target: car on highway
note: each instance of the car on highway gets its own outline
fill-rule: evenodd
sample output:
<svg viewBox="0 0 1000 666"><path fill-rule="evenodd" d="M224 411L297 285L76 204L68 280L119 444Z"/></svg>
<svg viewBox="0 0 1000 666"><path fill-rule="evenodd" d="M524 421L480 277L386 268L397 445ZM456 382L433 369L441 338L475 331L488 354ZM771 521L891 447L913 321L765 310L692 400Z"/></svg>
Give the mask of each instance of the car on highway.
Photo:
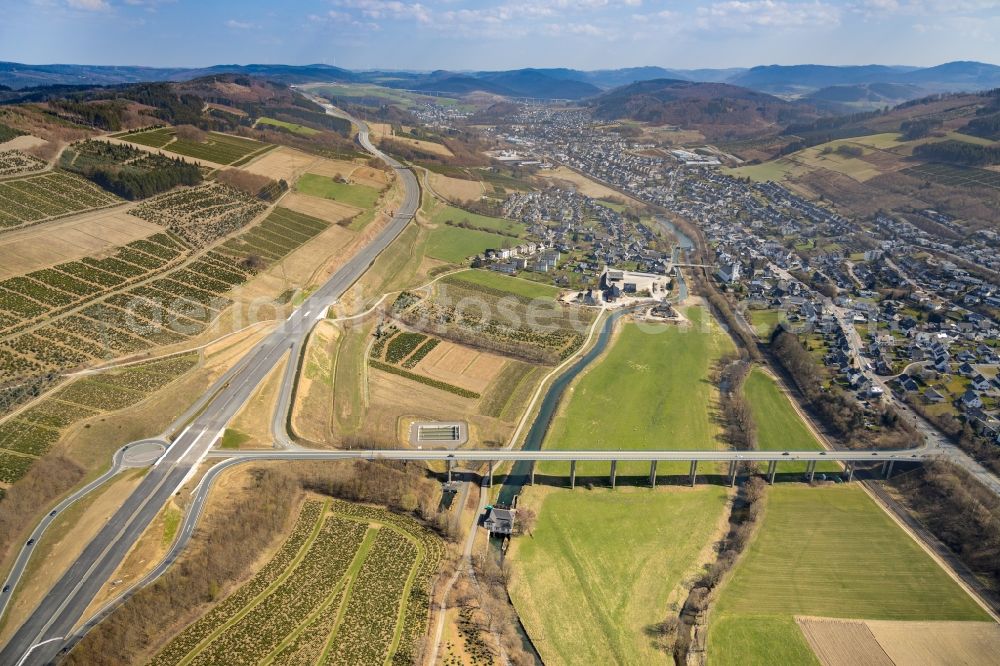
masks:
<svg viewBox="0 0 1000 666"><path fill-rule="evenodd" d="M2 593L5 594L9 592L11 587L9 584L8 585L4 585L2 589Z"/></svg>
<svg viewBox="0 0 1000 666"><path fill-rule="evenodd" d="M32 538L27 541L26 546L30 547L31 546L35 543L35 539L33 538Z"/></svg>
<svg viewBox="0 0 1000 666"><path fill-rule="evenodd" d="M57 514L57 510L52 510L49 515L51 517L55 516Z"/></svg>

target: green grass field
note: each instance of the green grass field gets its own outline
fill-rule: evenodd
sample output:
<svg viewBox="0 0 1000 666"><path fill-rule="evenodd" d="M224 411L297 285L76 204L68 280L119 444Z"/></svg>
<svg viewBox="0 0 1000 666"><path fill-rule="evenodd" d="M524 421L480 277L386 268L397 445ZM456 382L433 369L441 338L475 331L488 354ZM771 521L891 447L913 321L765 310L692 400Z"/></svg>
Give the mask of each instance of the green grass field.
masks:
<svg viewBox="0 0 1000 666"><path fill-rule="evenodd" d="M288 122L266 117L261 117L256 122L257 125L265 125L283 128L295 134L306 136L312 136L320 133L319 130L299 124Z"/></svg>
<svg viewBox="0 0 1000 666"><path fill-rule="evenodd" d="M691 327L625 323L607 352L570 387L543 446L552 449L719 449L718 427L714 420L716 389L708 379L711 366L723 351L731 349L732 343L710 315L700 308L692 307L684 312L691 321ZM578 464L577 475L607 475L609 464L596 462ZM649 465L645 463L619 464L618 474L635 475L648 474ZM674 474L687 473L688 463L661 464L657 473ZM550 474L567 474L568 464L550 463L538 468ZM702 464L701 471L710 471L708 465Z"/></svg>
<svg viewBox="0 0 1000 666"><path fill-rule="evenodd" d="M527 298L553 300L561 291L556 287L502 274L494 271L473 269L447 277L446 281L475 285L509 293Z"/></svg>
<svg viewBox="0 0 1000 666"><path fill-rule="evenodd" d="M857 486L808 487L796 485L776 485L769 490L765 514L759 532L722 591L710 621L708 648L712 664L816 663L793 619L794 615L889 620L987 620L991 619L934 560Z"/></svg>
<svg viewBox="0 0 1000 666"><path fill-rule="evenodd" d="M725 502L726 490L715 485L696 489L629 489L582 491L537 486L526 489L520 501L521 506L541 506L532 535L518 538L512 551L513 581L510 590L515 606L545 664L628 664L667 663L668 656L654 648L646 629L666 618L670 602L684 600L675 590L696 568L698 554L711 540Z"/></svg>
<svg viewBox="0 0 1000 666"><path fill-rule="evenodd" d="M495 231L511 234L523 235L525 231L524 225L511 220L486 216L470 212L449 205L438 205L431 216L431 221L442 226L448 223L457 224L467 223L471 226L486 230Z"/></svg>
<svg viewBox="0 0 1000 666"><path fill-rule="evenodd" d="M295 185L295 189L304 194L333 200L362 209L373 208L378 200L380 192L375 188L363 185L339 183L329 177L306 173L301 176Z"/></svg>
<svg viewBox="0 0 1000 666"><path fill-rule="evenodd" d="M781 158L766 162L761 164L734 168L726 168L722 169L723 172L738 178L749 178L756 182L774 181L778 182L782 181L795 169L795 165L786 159Z"/></svg>
<svg viewBox="0 0 1000 666"><path fill-rule="evenodd" d="M613 210L620 213L624 211L627 206L622 203L600 199L601 200L595 200L595 203Z"/></svg>
<svg viewBox="0 0 1000 666"><path fill-rule="evenodd" d="M822 446L795 410L789 398L781 392L775 380L756 367L745 380L744 393L750 405L757 428L758 449L768 451L803 450L821 450ZM804 472L807 463L800 463L780 463L777 469L778 473ZM840 471L840 466L835 463L817 463L817 472L832 473Z"/></svg>
<svg viewBox="0 0 1000 666"><path fill-rule="evenodd" d="M442 225L431 231L426 247L425 254L429 257L453 263L464 263L466 259L480 253L490 248L499 248L508 247L518 244L518 239L482 231Z"/></svg>
<svg viewBox="0 0 1000 666"><path fill-rule="evenodd" d="M779 323L785 320L784 312L780 310L749 310L750 319L755 331L760 338L767 340Z"/></svg>

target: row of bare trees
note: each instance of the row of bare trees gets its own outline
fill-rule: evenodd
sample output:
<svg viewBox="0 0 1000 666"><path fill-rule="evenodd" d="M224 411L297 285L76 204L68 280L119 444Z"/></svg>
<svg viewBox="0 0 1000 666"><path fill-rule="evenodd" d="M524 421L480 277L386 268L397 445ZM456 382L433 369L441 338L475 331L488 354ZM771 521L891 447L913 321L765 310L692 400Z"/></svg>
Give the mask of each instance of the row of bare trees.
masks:
<svg viewBox="0 0 1000 666"><path fill-rule="evenodd" d="M1000 499L965 470L945 460L934 460L911 472L899 475L892 481L892 485L903 494L909 507L916 513L922 523L953 552L978 576L989 581L987 587L994 590L1000 589Z"/></svg>
<svg viewBox="0 0 1000 666"><path fill-rule="evenodd" d="M660 646L673 651L675 664L705 663L705 627L710 606L716 598L718 588L724 577L735 565L752 538L763 513L767 484L760 476L752 476L740 489L733 503L729 518L729 528L726 534L716 545L717 554L715 560L705 568L704 572L690 590L677 619L669 618L652 629Z"/></svg>
<svg viewBox="0 0 1000 666"><path fill-rule="evenodd" d="M827 429L849 448L868 448L874 446L882 448L904 448L912 445L918 436L911 426L901 419L892 407L884 407L877 413L877 423L867 423L865 414L854 399L837 385L823 386L826 380L822 368L803 346L795 335L779 327L772 338L770 348L777 363L787 372L803 397L807 406Z"/></svg>
<svg viewBox="0 0 1000 666"><path fill-rule="evenodd" d="M73 460L58 454L44 456L32 464L25 476L9 487L0 497L0 562L4 561L15 543L19 544L37 520L39 511L49 506L76 485L84 477L84 470Z"/></svg>
<svg viewBox="0 0 1000 666"><path fill-rule="evenodd" d="M732 449L746 451L757 449L757 428L750 405L743 392L743 384L751 369L751 364L746 361L730 357L725 357L719 361L718 380L721 398L720 403L725 439Z"/></svg>

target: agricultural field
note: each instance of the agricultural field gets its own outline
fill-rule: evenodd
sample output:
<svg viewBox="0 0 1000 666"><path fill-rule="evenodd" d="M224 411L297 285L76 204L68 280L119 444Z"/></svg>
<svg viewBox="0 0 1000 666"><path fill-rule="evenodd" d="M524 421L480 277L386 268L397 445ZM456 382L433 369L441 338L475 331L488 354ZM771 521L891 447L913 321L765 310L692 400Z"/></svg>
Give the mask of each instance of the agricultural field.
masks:
<svg viewBox="0 0 1000 666"><path fill-rule="evenodd" d="M427 171L427 179L434 192L450 201L477 201L486 193L483 183L477 180L470 180L452 177L429 171Z"/></svg>
<svg viewBox="0 0 1000 666"><path fill-rule="evenodd" d="M429 347L423 345L407 362L419 373L436 380L443 381L480 394L484 394L495 378L501 374L508 361L500 356L468 347L457 345L447 340Z"/></svg>
<svg viewBox="0 0 1000 666"><path fill-rule="evenodd" d="M489 232L446 225L441 225L431 232L425 251L425 256L454 264L461 264L490 248L502 248L511 247L518 244L518 239Z"/></svg>
<svg viewBox="0 0 1000 666"><path fill-rule="evenodd" d="M0 332L19 330L32 321L89 302L114 287L118 287L175 264L185 250L179 239L167 233L160 233L126 244L102 259L85 258L0 281Z"/></svg>
<svg viewBox="0 0 1000 666"><path fill-rule="evenodd" d="M257 256L271 262L279 260L329 227L328 222L282 207L277 207L260 224L256 225L245 233L222 244L218 250L221 254L230 255L234 261L243 261L249 256Z"/></svg>
<svg viewBox="0 0 1000 666"><path fill-rule="evenodd" d="M467 211L453 206L439 205L434 210L431 216L432 223L442 226L444 225L488 232L496 232L500 234L510 236L515 241L511 244L516 244L516 238L522 237L526 230L523 224L512 220L487 216Z"/></svg>
<svg viewBox="0 0 1000 666"><path fill-rule="evenodd" d="M820 450L824 448L796 411L788 396L783 393L774 379L761 369L755 367L748 376L744 384L744 394L750 406L757 429L758 449L768 451L803 450ZM807 465L803 463L779 463L777 471L781 473L803 472ZM841 471L841 467L835 462L817 463L816 471L823 473L835 473Z"/></svg>
<svg viewBox="0 0 1000 666"><path fill-rule="evenodd" d="M677 610L685 595L682 584L698 572L701 557L717 532L727 497L725 488L707 485L696 489L656 489L625 488L585 491L536 486L525 489L518 504L536 509L538 517L530 536L516 537L508 556L512 571L510 594L523 624L546 664L642 664L667 662L670 656L654 646L653 626Z"/></svg>
<svg viewBox="0 0 1000 666"><path fill-rule="evenodd" d="M62 171L56 171L26 177L3 180L0 184L0 233L6 230L14 229L72 214L121 203L121 199L101 189L84 179Z"/></svg>
<svg viewBox="0 0 1000 666"><path fill-rule="evenodd" d="M604 199L608 198L621 199L623 195L616 190L595 181L565 166L538 172L538 178L550 181L555 181L561 185L567 186L583 195L598 199Z"/></svg>
<svg viewBox="0 0 1000 666"><path fill-rule="evenodd" d="M397 134L392 136L383 136L380 143L385 144L386 150L392 152L392 144L400 144L416 151L431 155L443 157L453 157L454 155L450 149L445 145L436 141L423 140L404 135Z"/></svg>
<svg viewBox="0 0 1000 666"><path fill-rule="evenodd" d="M441 362L442 354L435 351L454 354L462 357L455 363L443 365L450 367L458 364L457 372L444 373L448 380L461 380L463 371L468 371L480 353L468 349L474 356L467 360L457 346L447 342L441 345L441 340L416 332L392 331L379 338L371 348L369 362L371 368L386 372L444 391L466 398L478 399L481 395L474 390L437 378L434 371ZM504 361L498 357L494 357L499 362L485 368L476 368L477 376L486 376L486 385ZM423 366L416 371L410 371L418 366Z"/></svg>
<svg viewBox="0 0 1000 666"><path fill-rule="evenodd" d="M261 117L256 120L256 125L262 125L280 128L284 129L294 134L305 136L312 136L320 133L320 131L300 124L288 122L266 117Z"/></svg>
<svg viewBox="0 0 1000 666"><path fill-rule="evenodd" d="M90 256L101 256L133 241L146 238L162 231L159 226L131 216L121 206L76 215L19 231L17 234L0 234L0 279L21 275L44 268Z"/></svg>
<svg viewBox="0 0 1000 666"><path fill-rule="evenodd" d="M835 140L807 148L760 164L723 170L723 172L738 177L745 177L760 182L767 181L788 182L815 175L833 172L863 183L881 175L898 171L945 185L975 185L1000 188L1000 182L990 176L988 170L956 167L940 164L925 164L913 167L908 159L916 146L930 142L953 140L982 144L985 140L951 131L942 137L929 137L913 140L902 140L900 133L890 132ZM862 151L858 156L837 152L843 145Z"/></svg>
<svg viewBox="0 0 1000 666"><path fill-rule="evenodd" d="M381 192L377 189L366 185L344 183L338 182L332 178L311 173L304 173L294 186L296 191L311 196L333 200L337 202L358 208L366 209L373 208L377 202Z"/></svg>
<svg viewBox="0 0 1000 666"><path fill-rule="evenodd" d="M26 473L32 462L49 451L68 429L78 422L103 414L133 406L195 367L199 360L195 353L129 366L125 368L79 379L15 415L0 423L0 483L13 483Z"/></svg>
<svg viewBox="0 0 1000 666"><path fill-rule="evenodd" d="M257 174L276 180L284 180L289 183L293 182L315 165L324 163L326 161L304 152L284 146L280 146L241 168L245 171Z"/></svg>
<svg viewBox="0 0 1000 666"><path fill-rule="evenodd" d="M47 166L46 162L36 157L17 150L7 150L5 151L0 151L0 178L22 175L42 170Z"/></svg>
<svg viewBox="0 0 1000 666"><path fill-rule="evenodd" d="M0 378L6 381L49 371L61 371L101 359L114 358L160 345L176 343L201 333L232 301L223 295L244 283L272 262L278 261L329 227L326 222L278 207L261 223L191 261L192 248L174 233L161 232L122 247L102 259L85 258L0 281L0 334L7 336L0 344ZM41 324L29 333L24 330L33 324Z"/></svg>
<svg viewBox="0 0 1000 666"><path fill-rule="evenodd" d="M370 104L374 102L378 105L389 103L399 105L404 108L410 109L424 103L433 103L445 106L452 106L470 111L475 109L455 98L427 95L364 83L334 83L332 84L312 84L304 87L312 93L332 99L338 99L360 104Z"/></svg>
<svg viewBox="0 0 1000 666"><path fill-rule="evenodd" d="M479 413L486 416L499 418L510 421L518 418L526 407L533 389L546 373L545 368L514 360L508 360L506 366L497 376L493 384L480 403Z"/></svg>
<svg viewBox="0 0 1000 666"><path fill-rule="evenodd" d="M908 168L903 170L905 174L940 185L970 187L983 187L1000 190L1000 172L970 167L961 167L943 164L935 164L931 163Z"/></svg>
<svg viewBox="0 0 1000 666"><path fill-rule="evenodd" d="M466 271L453 274L441 280L441 283L462 286L472 285L475 289L488 293L502 295L513 295L529 299L552 300L559 295L560 290L556 287L502 274L495 271L471 269Z"/></svg>
<svg viewBox="0 0 1000 666"><path fill-rule="evenodd" d="M152 665L240 663L361 664L410 663L428 623L430 587L443 553L442 540L412 519L378 508L335 500L309 500L304 504L292 532L276 554L252 578L175 637L152 659Z"/></svg>
<svg viewBox="0 0 1000 666"><path fill-rule="evenodd" d="M420 327L434 321L434 333L441 337L533 363L554 364L575 352L582 344L589 326L595 317L594 311L552 302L543 304L533 299L470 282L454 281L438 285L432 298L420 298L407 292L401 295L393 306L400 321Z"/></svg>
<svg viewBox="0 0 1000 666"><path fill-rule="evenodd" d="M355 437L378 441L408 442L409 424L414 420L467 420L471 441L481 445L497 446L508 439L513 425L542 374L541 368L487 351L480 345L460 344L431 332L406 331L392 324L380 327L376 339L372 339L372 327L321 332L325 340L312 340L303 373L309 388L297 403L294 415L297 431L310 434L314 441L340 444Z"/></svg>
<svg viewBox="0 0 1000 666"><path fill-rule="evenodd" d="M547 449L715 449L721 447L715 415L717 392L708 379L712 365L721 354L731 348L731 341L705 310L691 306L684 313L691 322L689 327L627 323L621 324L608 350L575 381L555 416L543 446ZM607 476L608 463L584 462L577 466L577 476ZM623 463L618 466L618 475L646 476L649 471L649 463ZM688 472L688 463L659 465L658 474L679 474ZM566 474L569 466L561 462L539 465L539 471L549 474ZM710 465L702 465L701 472L710 472Z"/></svg>
<svg viewBox="0 0 1000 666"><path fill-rule="evenodd" d="M828 666L853 666L864 663L879 664L964 664L970 666L992 666L1000 647L1000 624L993 622L967 622L944 621L920 622L874 620L866 621L822 618L799 618L797 621L814 653Z"/></svg>
<svg viewBox="0 0 1000 666"><path fill-rule="evenodd" d="M133 143L155 148L163 148L168 143L174 139L174 132L171 128L165 127L161 127L135 132L123 132L118 134L112 135L112 137Z"/></svg>
<svg viewBox="0 0 1000 666"><path fill-rule="evenodd" d="M977 603L906 533L859 488L854 486L828 486L812 488L798 485L777 485L769 489L765 511L759 530L722 591L709 621L708 653L714 664L772 663L817 663L794 618L798 616L884 620L986 621L990 619Z"/></svg>
<svg viewBox="0 0 1000 666"><path fill-rule="evenodd" d="M169 151L181 155L218 164L238 166L243 163L274 148L275 146L250 139L216 132L205 133L206 137L202 142L176 137L176 131L172 128L158 128L156 129L118 135L121 140Z"/></svg>
<svg viewBox="0 0 1000 666"><path fill-rule="evenodd" d="M168 193L149 199L130 210L130 214L167 228L194 247L203 247L247 225L267 209L267 204L230 186L212 183Z"/></svg>

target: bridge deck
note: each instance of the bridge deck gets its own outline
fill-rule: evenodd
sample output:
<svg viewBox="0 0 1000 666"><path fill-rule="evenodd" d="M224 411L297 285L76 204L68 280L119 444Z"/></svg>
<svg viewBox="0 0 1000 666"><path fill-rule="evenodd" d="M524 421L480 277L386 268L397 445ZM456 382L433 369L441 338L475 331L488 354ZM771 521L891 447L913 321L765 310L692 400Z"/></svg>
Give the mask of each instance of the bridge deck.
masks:
<svg viewBox="0 0 1000 666"><path fill-rule="evenodd" d="M679 450L521 450L461 449L457 450L417 449L340 450L248 451L214 450L207 455L214 458L256 458L270 460L286 459L295 460L379 459L396 460L449 460L469 462L540 461L707 461L721 462L742 461L748 462L797 461L876 462L899 461L919 462L934 455L932 451L922 448L901 450L855 451L725 451Z"/></svg>

